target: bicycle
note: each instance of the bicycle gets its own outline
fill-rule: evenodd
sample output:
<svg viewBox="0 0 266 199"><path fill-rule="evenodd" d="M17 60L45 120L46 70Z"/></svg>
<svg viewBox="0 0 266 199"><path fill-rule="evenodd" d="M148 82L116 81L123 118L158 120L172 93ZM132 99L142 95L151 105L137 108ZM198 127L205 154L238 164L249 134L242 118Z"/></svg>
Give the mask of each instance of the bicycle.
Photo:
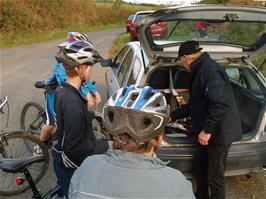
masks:
<svg viewBox="0 0 266 199"><path fill-rule="evenodd" d="M54 187L52 188L46 193L44 195L38 190L30 172L28 169L32 164L38 163L46 161L46 158L43 156L39 156L37 157L30 157L22 159L17 159L7 160L0 162L0 169L5 172L10 173L23 173L33 194L32 198L39 199L47 199L51 198L57 194L60 193L61 188L58 184ZM17 181L18 186L22 185L25 180L21 180L19 177Z"/></svg>
<svg viewBox="0 0 266 199"><path fill-rule="evenodd" d="M39 139L42 126L45 124L46 120L46 112L44 108L36 102L30 101L31 102L27 102L22 109L20 119L20 125L21 129L31 132L33 131L38 133L33 135L37 136ZM34 85L36 88L40 89L44 89L44 95L46 95L46 81L36 81ZM27 142L25 143L29 150L29 151L33 151L33 146Z"/></svg>
<svg viewBox="0 0 266 199"><path fill-rule="evenodd" d="M35 163L31 165L29 165L28 169L32 174L32 176L34 183L38 183L45 173L48 168L49 160L49 153L47 148L37 137L33 136L36 132L31 131L31 135L23 130L11 130L9 131L1 127L0 140L0 163L7 160L28 158L29 156L42 157L44 158L44 161ZM0 170L0 196L8 196L17 194L25 191L31 187L27 185L16 187L16 176L10 173L6 173ZM1 115L9 112L8 107L8 99L9 98L5 97L0 100L0 111ZM39 152L41 155L30 153L26 146L24 142L32 143L30 144L39 146ZM8 118L7 120L6 128L8 125Z"/></svg>
<svg viewBox="0 0 266 199"><path fill-rule="evenodd" d="M46 112L44 108L42 106L35 102L29 101L31 102L26 103L22 109L21 115L20 118L20 123L21 129L35 131L39 133L35 135L38 137L40 136L39 134L41 131L42 126L45 124L46 120ZM98 123L94 121L92 122L93 126L93 129L97 138L97 139L104 138L104 136L100 133L101 129ZM36 88L40 89L44 89L44 95L46 95L46 89L47 83L44 79L40 81L36 81L34 85ZM25 144L27 145L29 150L32 151L34 146L32 146L27 143ZM51 137L51 142L56 139L55 137ZM93 85L97 82L93 81L92 83ZM95 110L98 111L98 105Z"/></svg>

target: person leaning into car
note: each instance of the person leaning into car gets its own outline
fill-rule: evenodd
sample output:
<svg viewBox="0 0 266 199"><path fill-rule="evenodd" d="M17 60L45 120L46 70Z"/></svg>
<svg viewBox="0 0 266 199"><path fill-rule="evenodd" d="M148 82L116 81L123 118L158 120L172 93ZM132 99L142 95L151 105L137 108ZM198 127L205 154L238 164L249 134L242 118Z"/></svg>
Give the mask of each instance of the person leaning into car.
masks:
<svg viewBox="0 0 266 199"><path fill-rule="evenodd" d="M210 187L210 198L215 199L220 199L225 198L225 182L224 175L226 168L226 161L229 149L232 142L237 141L241 139L241 128L240 119L233 93L229 80L223 68L210 57L208 53L202 52L198 42L194 41L186 41L180 45L177 60L181 59L181 63L186 70L191 73L190 94L189 104L175 110L171 114L171 121L175 121L176 119L185 117L190 115L192 120L192 134L197 140L198 151L195 160L195 174L197 187L196 196L198 198L209 198L209 185Z"/></svg>

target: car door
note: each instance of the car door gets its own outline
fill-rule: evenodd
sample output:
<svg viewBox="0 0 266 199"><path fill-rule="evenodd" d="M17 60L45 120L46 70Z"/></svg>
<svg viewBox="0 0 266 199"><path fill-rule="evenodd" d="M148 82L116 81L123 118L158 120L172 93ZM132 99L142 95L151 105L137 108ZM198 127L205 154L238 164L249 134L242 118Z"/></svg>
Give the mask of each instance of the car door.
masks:
<svg viewBox="0 0 266 199"><path fill-rule="evenodd" d="M117 78L121 64L122 63L130 48L131 47L127 45L123 48L122 48L118 55L116 57L114 61L113 66L107 69L105 74L107 89L107 94L108 98L118 89L120 88L120 85Z"/></svg>

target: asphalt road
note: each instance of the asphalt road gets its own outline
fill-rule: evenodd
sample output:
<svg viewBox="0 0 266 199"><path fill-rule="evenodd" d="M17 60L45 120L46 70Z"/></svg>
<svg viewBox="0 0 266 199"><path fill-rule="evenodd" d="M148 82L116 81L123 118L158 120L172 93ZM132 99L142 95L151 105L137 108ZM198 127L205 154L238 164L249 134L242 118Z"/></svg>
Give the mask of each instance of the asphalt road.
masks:
<svg viewBox="0 0 266 199"><path fill-rule="evenodd" d="M1 49L0 87L0 96L6 95L9 97L10 115L8 129L15 129L20 128L19 121L21 111L24 104L29 101L34 101L42 105L44 102L44 97L42 91L34 88L34 82L38 80L46 80L52 72L55 64L55 60L54 57L57 51L57 45L63 42L65 40L57 40L48 42L22 46L8 49ZM233 199L236 198L242 199L249 198L256 198L261 199L266 198L266 172L256 174L251 174L250 179L244 176L228 177L226 180L226 186L227 198ZM112 42L118 35L124 31L124 27L123 29L119 29L104 31L93 32L88 34L94 45L105 58L107 58L108 49L109 49ZM104 69L97 65L95 66L91 79L96 81L97 88L101 94L103 101L106 101L106 90L104 74ZM38 185L38 188L44 192L56 183L56 178L53 173L51 163L50 168ZM19 198L31 198L31 193L28 191L21 195L6 198L10 199Z"/></svg>

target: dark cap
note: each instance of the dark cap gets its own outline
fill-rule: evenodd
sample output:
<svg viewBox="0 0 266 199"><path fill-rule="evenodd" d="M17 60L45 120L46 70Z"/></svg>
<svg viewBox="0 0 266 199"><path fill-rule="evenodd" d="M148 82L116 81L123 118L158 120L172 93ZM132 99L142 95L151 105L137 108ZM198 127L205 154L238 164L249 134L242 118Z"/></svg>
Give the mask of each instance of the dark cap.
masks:
<svg viewBox="0 0 266 199"><path fill-rule="evenodd" d="M181 44L179 48L178 56L176 60L176 61L180 59L182 56L187 55L193 54L203 49L201 48L199 48L199 43L197 41L191 40L189 41L187 41Z"/></svg>

